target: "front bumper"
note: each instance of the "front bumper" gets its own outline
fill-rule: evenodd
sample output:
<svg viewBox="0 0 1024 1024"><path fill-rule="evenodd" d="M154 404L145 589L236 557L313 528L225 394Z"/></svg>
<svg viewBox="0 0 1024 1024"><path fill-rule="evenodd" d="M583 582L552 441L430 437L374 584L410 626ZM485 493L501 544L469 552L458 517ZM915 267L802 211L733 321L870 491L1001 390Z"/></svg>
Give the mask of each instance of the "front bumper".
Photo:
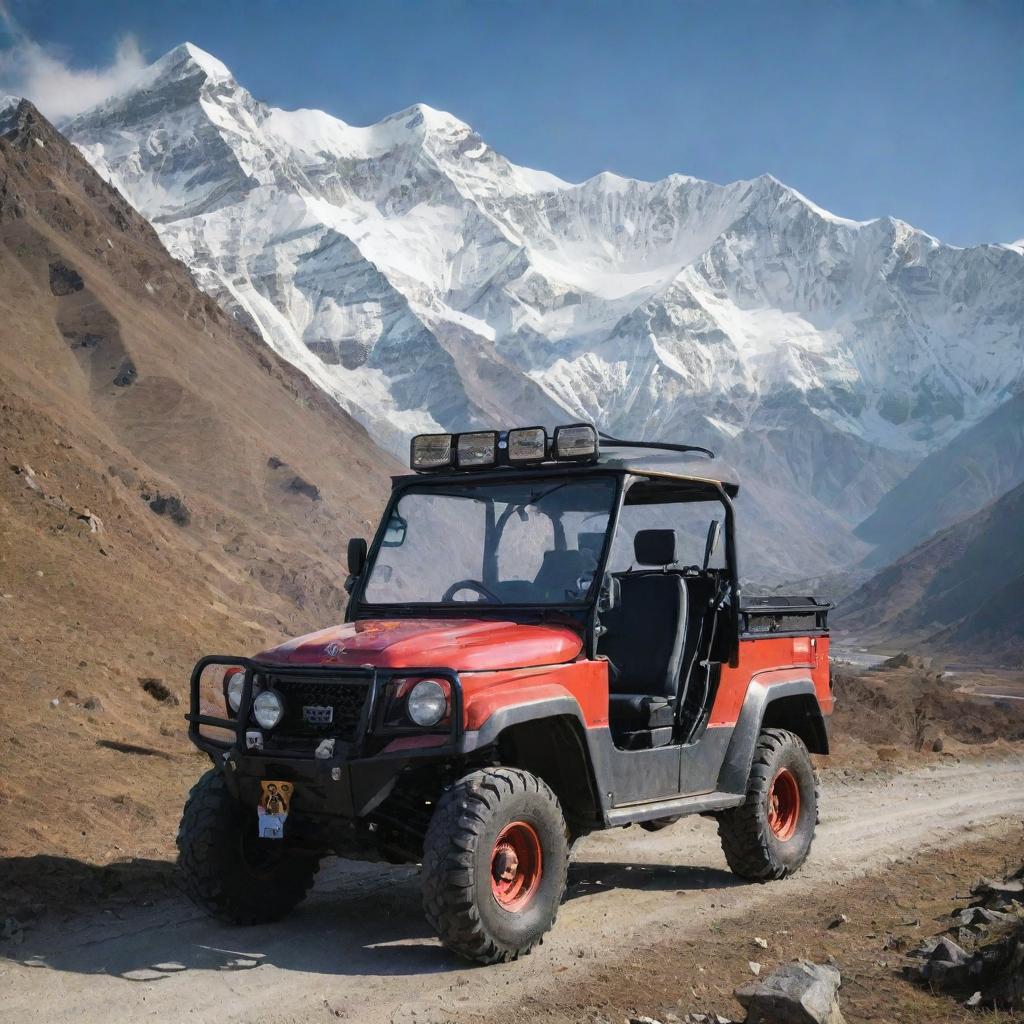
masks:
<svg viewBox="0 0 1024 1024"><path fill-rule="evenodd" d="M216 655L202 658L193 669L190 686L189 739L221 766L230 789L245 805L254 806L259 802L262 779L296 782L293 811L296 816L358 818L369 814L388 797L400 775L414 764L447 759L458 751L463 735L463 698L458 674L447 668L383 669L322 666L298 667L263 664L244 658ZM274 730L261 730L250 718L256 680L284 677L324 688L333 684L366 688L357 723L342 730L327 726L320 732L300 737L276 736ZM433 729L387 724L389 683L398 678L423 676L447 680L450 690L449 718ZM246 673L238 716L203 714L201 693L203 671L211 666L240 666ZM251 749L246 734L257 732L268 742L262 750ZM334 740L333 754L316 756L321 739ZM203 734L203 726L225 731L223 739Z"/></svg>

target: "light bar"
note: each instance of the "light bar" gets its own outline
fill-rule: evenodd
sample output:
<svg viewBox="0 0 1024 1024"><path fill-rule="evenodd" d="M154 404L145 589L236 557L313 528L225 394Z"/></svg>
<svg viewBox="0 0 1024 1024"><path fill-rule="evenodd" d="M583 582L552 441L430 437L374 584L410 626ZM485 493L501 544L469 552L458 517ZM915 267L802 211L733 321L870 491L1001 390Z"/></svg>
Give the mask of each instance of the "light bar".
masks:
<svg viewBox="0 0 1024 1024"><path fill-rule="evenodd" d="M507 456L510 463L517 464L529 464L543 462L547 456L547 435L544 427L531 427L509 430L507 437Z"/></svg>
<svg viewBox="0 0 1024 1024"><path fill-rule="evenodd" d="M428 434L415 436L411 441L410 456L410 462L411 468L418 471L443 468L451 465L452 459L452 434Z"/></svg>
<svg viewBox="0 0 1024 1024"><path fill-rule="evenodd" d="M589 424L576 424L557 427L554 432L553 457L558 460L585 461L596 459L598 452L598 436L595 428Z"/></svg>
<svg viewBox="0 0 1024 1024"><path fill-rule="evenodd" d="M494 465L497 460L498 433L493 431L459 434L457 438L456 462L459 468L474 467L485 467Z"/></svg>
<svg viewBox="0 0 1024 1024"><path fill-rule="evenodd" d="M485 469L499 465L522 466L538 465L551 460L574 462L596 461L599 451L598 433L593 425L585 423L558 426L550 442L544 426L512 428L506 432L492 431L479 431L457 434L446 433L417 435L412 439L410 447L410 467L419 472L449 469Z"/></svg>

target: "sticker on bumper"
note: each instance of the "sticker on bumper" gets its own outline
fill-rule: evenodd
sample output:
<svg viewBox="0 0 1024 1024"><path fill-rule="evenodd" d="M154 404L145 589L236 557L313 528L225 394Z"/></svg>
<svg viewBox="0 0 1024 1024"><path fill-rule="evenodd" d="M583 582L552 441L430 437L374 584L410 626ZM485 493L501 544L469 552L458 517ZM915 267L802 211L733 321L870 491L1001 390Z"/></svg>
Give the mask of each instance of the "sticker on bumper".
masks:
<svg viewBox="0 0 1024 1024"><path fill-rule="evenodd" d="M263 780L261 784L261 797L258 809L258 838L269 839L282 839L284 834L284 825L289 812L290 802L294 787L291 782Z"/></svg>

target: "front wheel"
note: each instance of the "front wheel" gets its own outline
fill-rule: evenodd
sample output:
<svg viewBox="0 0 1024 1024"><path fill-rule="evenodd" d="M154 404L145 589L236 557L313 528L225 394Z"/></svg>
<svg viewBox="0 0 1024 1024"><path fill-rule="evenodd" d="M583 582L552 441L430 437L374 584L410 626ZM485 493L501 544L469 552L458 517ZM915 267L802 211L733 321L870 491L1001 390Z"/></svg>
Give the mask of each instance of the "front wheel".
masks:
<svg viewBox="0 0 1024 1024"><path fill-rule="evenodd" d="M312 885L319 866L319 857L306 851L290 850L284 840L257 839L257 815L245 808L231 795L220 772L212 768L200 778L191 790L184 809L177 837L178 863L185 892L196 905L218 919L237 924L255 924L271 922L284 916L302 900Z"/></svg>
<svg viewBox="0 0 1024 1024"><path fill-rule="evenodd" d="M725 856L731 870L740 877L761 882L783 878L797 871L809 854L816 827L818 797L817 778L806 747L801 739L793 733L780 729L763 729L759 737L748 782L746 802L739 806L718 814L718 830Z"/></svg>
<svg viewBox="0 0 1024 1024"><path fill-rule="evenodd" d="M545 782L527 772L510 768L489 768L466 775L441 797L425 837L422 882L424 908L427 919L447 948L469 959L488 964L513 960L530 952L553 926L566 884L570 837L558 800Z"/></svg>

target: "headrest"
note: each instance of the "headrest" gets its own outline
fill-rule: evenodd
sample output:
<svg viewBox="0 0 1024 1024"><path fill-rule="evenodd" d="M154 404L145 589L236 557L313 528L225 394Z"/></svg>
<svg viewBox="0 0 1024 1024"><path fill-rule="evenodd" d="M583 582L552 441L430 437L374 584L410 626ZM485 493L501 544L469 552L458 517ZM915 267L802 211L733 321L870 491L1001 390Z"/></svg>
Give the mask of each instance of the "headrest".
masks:
<svg viewBox="0 0 1024 1024"><path fill-rule="evenodd" d="M676 562L676 533L674 529L647 529L636 532L634 539L634 554L636 562L645 565L668 565Z"/></svg>
<svg viewBox="0 0 1024 1024"><path fill-rule="evenodd" d="M556 573L569 574L580 573L593 568L594 560L588 553L573 549L564 550L549 550L544 553L541 568L537 577L547 574Z"/></svg>

